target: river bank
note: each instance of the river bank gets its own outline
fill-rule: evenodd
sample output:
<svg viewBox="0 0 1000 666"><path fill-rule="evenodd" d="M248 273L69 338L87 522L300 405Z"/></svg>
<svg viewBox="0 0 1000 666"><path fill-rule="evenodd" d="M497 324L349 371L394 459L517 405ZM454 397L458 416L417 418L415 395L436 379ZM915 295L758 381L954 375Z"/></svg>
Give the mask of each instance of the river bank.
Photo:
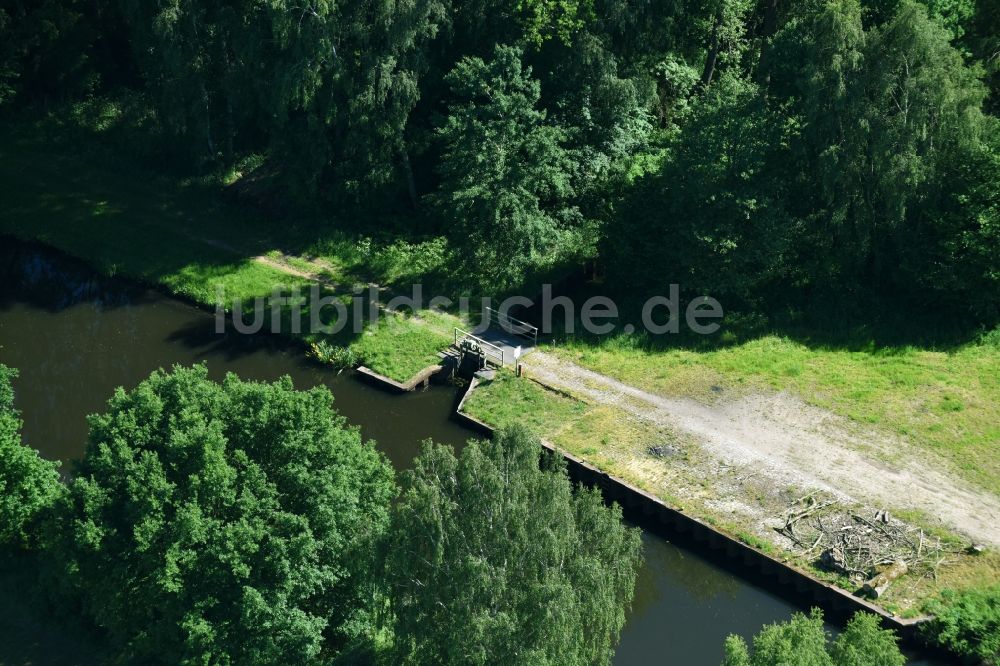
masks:
<svg viewBox="0 0 1000 666"><path fill-rule="evenodd" d="M476 434L451 418L456 398L455 390L444 385L396 396L313 362L283 340L257 336L251 339L215 336L211 314L142 287L96 277L57 254L29 248L20 257L29 262L20 281L6 274L0 294L0 361L22 369L16 386L18 407L23 411L25 443L42 451L45 456L69 462L82 453L87 430L85 415L100 410L115 386L133 386L155 368L206 361L213 379L234 371L244 378L271 381L287 373L299 389L324 384L334 393L336 409L361 430L364 437L375 439L397 469L404 469L427 437L457 447ZM721 659L722 641L729 632L751 637L763 623L782 620L799 607L731 571L724 565L647 533L643 537L645 563L639 574L636 596L617 651L616 664L659 662L716 665ZM5 641L11 660L23 653L36 663L44 662L44 646ZM0 249L3 269L11 269L9 244ZM0 634L12 636L12 625L4 624ZM16 587L18 597L31 594L23 585ZM58 631L52 627L32 635L46 636ZM80 663L90 663L84 654L76 653Z"/></svg>
<svg viewBox="0 0 1000 666"><path fill-rule="evenodd" d="M920 617L924 600L934 597L941 589L970 587L995 578L1000 567L994 550L973 554L969 551L970 537L942 527L940 519L896 509L922 497L917 486L891 503L878 503L878 495L851 496L843 491L850 485L833 486L802 475L805 465L793 467L800 473L794 479L780 473L799 460L794 450L776 460L780 467L742 447L753 443L752 432L735 429L741 422L726 411L725 395L713 402L696 403L693 415L707 414L710 435L724 437L729 430L740 435L715 448L705 435L681 420L685 411L666 407L654 398L653 405L616 390L608 400L601 388L606 380L595 376L585 383L562 382L561 376L543 373L544 358L537 354L525 363L526 381L505 372L476 390L463 406L470 415L494 428L525 419L547 440L581 460L774 559L851 594L859 593L865 579L832 571L820 561L831 537L812 528L811 520L837 527L833 538L859 530L874 537L869 547L893 548L895 538L864 522L888 507L894 512L890 520L894 530L913 536L913 553L903 549L900 556L928 555L930 545L940 549L891 586L876 602L883 610L902 618ZM753 422L770 429L764 441L773 446L790 436L806 450L819 422L804 430L788 429L775 417L754 418ZM842 450L828 458L828 470L836 472L839 457L859 455L847 439ZM884 463L879 472L888 478L893 469ZM911 472L918 479L937 474L933 469L927 475Z"/></svg>
<svg viewBox="0 0 1000 666"><path fill-rule="evenodd" d="M259 213L225 197L213 187L168 178L122 160L93 142L76 142L53 152L43 129L17 126L0 131L0 232L23 240L40 242L85 261L103 275L129 277L198 306L213 309L221 302L231 312L234 303L241 303L245 316L255 301L266 311L269 326L273 295L306 294L319 283L322 298L343 302L366 296L372 281L393 272L376 250L364 251L364 239L348 238L332 232L317 238L310 229L283 224L273 225ZM402 316L357 321L357 309L346 308L346 321L337 322L334 307L323 313L322 322L338 324L337 334L314 333L308 325L311 314L307 307L294 314L288 303L278 305L280 328L289 333L299 327L304 343L323 341L338 347L348 347L372 369L402 383L436 360L436 353L451 340L450 320L435 324L448 316L425 310Z"/></svg>
<svg viewBox="0 0 1000 666"><path fill-rule="evenodd" d="M5 209L0 221L0 232L40 241L82 259L105 274L131 277L203 307L213 308L218 287L224 287L227 298L269 298L275 287L304 288L320 277L325 294L343 299L371 277L371 266L356 258L352 244L305 240L295 229L279 234L267 221L210 193L120 168L89 164L74 155L51 155L30 139L7 137L0 145ZM635 415L627 405L606 401L585 383L571 385L549 377L549 386L563 392L546 391L529 382L509 382L505 378L480 394L479 416L495 426L512 417L529 423L554 442L597 467L698 516L730 534L780 560L796 557L765 520L779 518L793 500L810 492L794 483L779 485L714 459L704 459L685 430ZM330 340L358 352L367 367L402 384L436 360L436 352L449 344L452 326L465 323L446 313L423 311L407 316L384 318L381 323ZM596 367L650 389L655 397L666 385L686 398L715 398L714 386L734 396L745 382L722 369L709 373L697 352L683 361L665 365L654 353L628 351L645 358L625 367L617 351L583 347L578 343L547 348L546 352L568 363ZM1000 567L995 552L971 559L958 552L967 544L930 515L892 509L895 514L954 545L956 561L932 576L920 575L913 585L899 586L883 603L891 612L919 615L921 601L945 586L962 587L983 579L997 580ZM972 419L978 437L991 441L990 407L964 397L962 409L941 407L939 425L947 433L946 424ZM962 366L961 378L973 377L996 357L984 354L986 360ZM818 570L806 557L798 563L848 589L852 581ZM750 344L735 354L745 362L759 352ZM317 256L296 253L324 244L328 254ZM840 369L846 375L867 362L862 357ZM909 394L921 387L900 376ZM885 372L896 377L898 364L887 362ZM974 447L965 446L967 462L975 459ZM795 387L775 381L771 390ZM801 377L791 370L776 377ZM848 386L823 390L849 392ZM306 334L301 342L317 340ZM528 362L528 376L536 372Z"/></svg>

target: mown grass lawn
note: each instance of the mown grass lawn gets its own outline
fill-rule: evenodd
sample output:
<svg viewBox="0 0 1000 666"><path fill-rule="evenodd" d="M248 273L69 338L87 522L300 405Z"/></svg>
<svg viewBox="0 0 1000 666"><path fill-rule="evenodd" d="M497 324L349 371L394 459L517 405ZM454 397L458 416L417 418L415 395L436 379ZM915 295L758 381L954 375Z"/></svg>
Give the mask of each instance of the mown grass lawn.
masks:
<svg viewBox="0 0 1000 666"><path fill-rule="evenodd" d="M818 566L815 558L796 558L790 552L760 536L757 525L749 524L739 515L720 510L712 502L721 498L712 485L684 470L682 465L673 465L650 457L648 447L667 445L685 451L687 443L676 434L638 420L612 406L590 404L544 388L528 379L519 379L509 372L500 372L493 381L481 383L465 402L462 411L494 427L517 422L526 424L542 437L562 449L595 465L603 471L655 495L669 504L703 520L721 530L780 559L788 560L823 579L851 590L851 585ZM1000 554L993 550L981 555L970 555L962 550L963 540L948 531L927 526L925 516L897 512L901 518L926 528L927 533L958 545L958 551L951 554L933 577L914 574L901 579L879 603L891 611L910 617L921 614L924 602L947 588L958 589L975 588L985 580L995 580L1000 572Z"/></svg>
<svg viewBox="0 0 1000 666"><path fill-rule="evenodd" d="M494 427L502 427L516 422L526 425L543 437L550 438L559 429L581 417L588 407L583 403L550 391L527 379L517 378L510 372L498 371L494 380L482 383L472 393L463 405L464 412Z"/></svg>
<svg viewBox="0 0 1000 666"><path fill-rule="evenodd" d="M514 423L526 424L541 437L557 447L591 463L604 471L652 493L678 507L686 507L686 503L675 497L661 469L651 473L645 453L649 447L675 443L675 435L638 420L613 407L594 405L546 388L526 378L516 378L512 372L500 371L494 380L480 384L462 406L464 412L495 428Z"/></svg>

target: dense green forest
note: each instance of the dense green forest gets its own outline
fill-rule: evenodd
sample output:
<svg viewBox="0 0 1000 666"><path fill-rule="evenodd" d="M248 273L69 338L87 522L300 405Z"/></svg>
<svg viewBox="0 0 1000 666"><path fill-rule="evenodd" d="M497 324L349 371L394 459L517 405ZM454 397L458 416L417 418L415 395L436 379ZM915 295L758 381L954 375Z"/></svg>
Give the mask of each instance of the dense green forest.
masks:
<svg viewBox="0 0 1000 666"><path fill-rule="evenodd" d="M848 319L920 320L967 330L994 325L1000 316L1000 121L1000 4L994 0L711 0L704 2L599 0L276 2L43 0L9 3L0 12L0 103L12 113L64 113L113 138L135 155L181 172L216 173L278 217L309 218L313 224L411 240L445 238L449 265L466 285L513 291L540 278L586 272L605 278L605 289L631 302L679 283L687 293L712 293L753 327Z"/></svg>

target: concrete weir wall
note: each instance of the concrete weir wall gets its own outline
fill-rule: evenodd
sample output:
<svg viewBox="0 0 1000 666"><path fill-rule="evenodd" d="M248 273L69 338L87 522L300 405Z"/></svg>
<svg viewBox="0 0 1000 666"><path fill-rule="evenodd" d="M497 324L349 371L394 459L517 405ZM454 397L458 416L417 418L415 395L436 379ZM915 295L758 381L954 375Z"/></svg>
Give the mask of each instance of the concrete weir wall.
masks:
<svg viewBox="0 0 1000 666"><path fill-rule="evenodd" d="M431 377L445 370L445 365L429 365L419 372L404 383L398 382L390 378L380 374L364 366L358 367L356 371L357 376L369 382L389 389L395 392L402 393L412 391L418 386L423 386L429 383Z"/></svg>
<svg viewBox="0 0 1000 666"><path fill-rule="evenodd" d="M570 477L575 481L600 489L606 501L613 501L621 505L628 520L664 537L707 554L713 560L753 578L782 597L791 598L804 606L821 606L828 618L845 620L856 611L865 611L880 616L884 627L896 630L903 640L913 641L916 627L928 618L905 619L895 616L866 600L819 579L805 571L775 559L771 556L662 501L656 497L609 474L543 440L542 446L567 460ZM464 402L479 383L475 377L470 383L456 409L456 418L472 429L486 436L493 436L494 428L463 412Z"/></svg>

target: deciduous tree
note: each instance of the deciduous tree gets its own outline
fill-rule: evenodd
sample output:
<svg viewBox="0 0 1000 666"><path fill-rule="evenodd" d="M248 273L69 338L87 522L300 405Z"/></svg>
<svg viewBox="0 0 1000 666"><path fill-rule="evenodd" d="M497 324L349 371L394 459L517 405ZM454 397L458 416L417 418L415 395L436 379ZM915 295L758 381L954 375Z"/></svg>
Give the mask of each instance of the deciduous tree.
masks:
<svg viewBox="0 0 1000 666"><path fill-rule="evenodd" d="M768 625L754 637L752 651L738 636L731 636L726 640L724 666L772 666L779 664L802 666L902 666L906 662L897 645L898 639L893 632L881 629L877 616L861 612L855 615L835 641L831 643L823 623L823 613L818 609L813 609L809 616L797 613L787 622Z"/></svg>
<svg viewBox="0 0 1000 666"><path fill-rule="evenodd" d="M63 489L59 479L58 464L43 460L36 451L23 445L20 438L21 421L18 412L14 407L14 393L11 381L17 377L17 371L0 363L0 547L29 548L36 546L38 521L43 512L57 500Z"/></svg>
<svg viewBox="0 0 1000 666"><path fill-rule="evenodd" d="M570 159L564 147L566 132L548 122L546 113L538 107L541 86L522 63L522 50L500 45L489 63L479 58L464 58L447 77L454 98L438 134L444 146L440 167L442 183L435 200L436 211L450 225L450 235L471 272L485 284L503 288L517 283L531 266L544 262L558 247L560 239L580 218L571 201L573 189Z"/></svg>
<svg viewBox="0 0 1000 666"><path fill-rule="evenodd" d="M295 392L288 377L272 384L245 382L230 374L221 385L209 380L204 366L156 372L132 391L117 390L104 414L93 416L85 455L51 528L49 552L55 582L95 625L107 632L115 651L125 659L145 663L193 663L246 664L317 663L367 627L372 598L368 576L372 543L388 525L388 504L395 491L391 466L333 411L331 394L323 388Z"/></svg>
<svg viewBox="0 0 1000 666"><path fill-rule="evenodd" d="M405 476L402 500L393 508L393 527L387 549L386 574L398 658L406 663L521 664L608 664L633 593L640 556L639 531L622 525L620 508L604 506L598 491L571 487L564 463L548 455L540 462L540 442L521 427L500 431L493 441L470 443L457 458L450 448L427 445Z"/></svg>

